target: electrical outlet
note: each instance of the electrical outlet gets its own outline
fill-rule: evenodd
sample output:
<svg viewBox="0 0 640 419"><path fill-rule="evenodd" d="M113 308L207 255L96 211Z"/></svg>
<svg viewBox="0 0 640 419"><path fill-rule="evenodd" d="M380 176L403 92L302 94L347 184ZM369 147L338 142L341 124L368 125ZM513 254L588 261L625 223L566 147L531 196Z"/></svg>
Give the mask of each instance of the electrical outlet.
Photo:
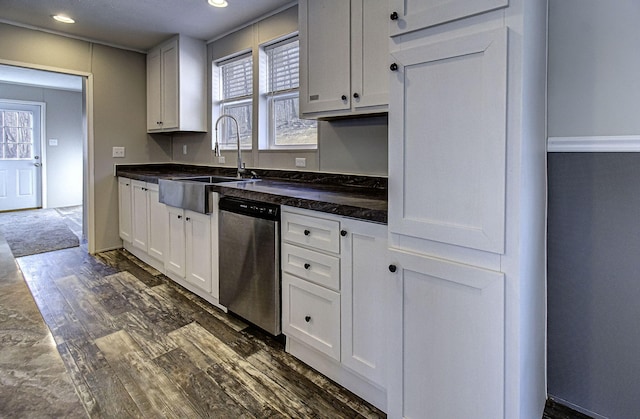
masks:
<svg viewBox="0 0 640 419"><path fill-rule="evenodd" d="M220 164L224 164L226 159L225 158L224 156L218 156L218 163Z"/></svg>
<svg viewBox="0 0 640 419"><path fill-rule="evenodd" d="M117 158L124 158L125 156L125 147L112 147L112 157Z"/></svg>
<svg viewBox="0 0 640 419"><path fill-rule="evenodd" d="M185 155L187 154L187 146L185 143L182 148L182 152L184 156Z"/></svg>
<svg viewBox="0 0 640 419"><path fill-rule="evenodd" d="M298 167L306 167L306 158L295 158L295 166Z"/></svg>

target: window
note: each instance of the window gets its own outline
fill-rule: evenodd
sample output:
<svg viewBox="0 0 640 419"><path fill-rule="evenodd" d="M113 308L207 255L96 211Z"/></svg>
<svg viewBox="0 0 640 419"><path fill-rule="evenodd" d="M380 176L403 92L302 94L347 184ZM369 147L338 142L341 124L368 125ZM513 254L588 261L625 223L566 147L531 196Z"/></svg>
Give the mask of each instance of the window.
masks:
<svg viewBox="0 0 640 419"><path fill-rule="evenodd" d="M13 160L24 159L33 159L33 112L16 110L0 110L0 159L9 159Z"/></svg>
<svg viewBox="0 0 640 419"><path fill-rule="evenodd" d="M272 149L285 148L315 148L317 144L317 130L315 121L299 119L299 42L297 36L266 47L265 51L267 59L267 81L268 135L268 148Z"/></svg>
<svg viewBox="0 0 640 419"><path fill-rule="evenodd" d="M252 100L253 66L251 55L243 55L243 56L222 62L218 64L219 84L218 99L219 115L226 114L233 116L238 123L241 147L250 149L252 145ZM236 126L229 118L224 118L218 124L218 139L221 149L236 149Z"/></svg>

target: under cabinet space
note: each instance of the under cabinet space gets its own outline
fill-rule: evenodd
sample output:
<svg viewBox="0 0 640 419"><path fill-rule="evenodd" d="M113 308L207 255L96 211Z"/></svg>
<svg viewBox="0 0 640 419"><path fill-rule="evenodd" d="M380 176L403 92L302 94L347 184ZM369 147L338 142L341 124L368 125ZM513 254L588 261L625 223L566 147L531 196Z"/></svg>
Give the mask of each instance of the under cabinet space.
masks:
<svg viewBox="0 0 640 419"><path fill-rule="evenodd" d="M288 336L293 337L328 355L336 360L340 361L340 295L335 292L288 274L283 273L283 316L282 320L283 332Z"/></svg>

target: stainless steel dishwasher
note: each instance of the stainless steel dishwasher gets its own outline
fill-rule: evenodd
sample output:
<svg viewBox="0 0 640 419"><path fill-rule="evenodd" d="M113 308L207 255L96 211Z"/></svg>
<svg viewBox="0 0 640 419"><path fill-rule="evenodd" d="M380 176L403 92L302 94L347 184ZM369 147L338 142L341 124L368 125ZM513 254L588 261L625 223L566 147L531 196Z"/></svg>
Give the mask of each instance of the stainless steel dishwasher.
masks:
<svg viewBox="0 0 640 419"><path fill-rule="evenodd" d="M220 303L229 310L277 337L281 332L281 295L279 230L280 206L232 197L222 197L219 202L219 255Z"/></svg>

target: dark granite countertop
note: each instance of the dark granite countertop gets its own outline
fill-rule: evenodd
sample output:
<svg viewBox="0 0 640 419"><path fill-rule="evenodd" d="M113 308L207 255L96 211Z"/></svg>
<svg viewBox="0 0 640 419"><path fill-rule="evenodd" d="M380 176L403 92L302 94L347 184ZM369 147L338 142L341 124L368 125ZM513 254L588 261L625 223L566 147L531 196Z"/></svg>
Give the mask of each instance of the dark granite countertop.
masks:
<svg viewBox="0 0 640 419"><path fill-rule="evenodd" d="M260 176L259 180L245 182L229 182L213 185L211 189L223 196L231 196L307 209L386 224L387 220L387 179L382 177L336 174L316 172L302 172L265 169L247 169L247 171L253 170ZM182 165L178 164L151 164L147 165L118 165L115 169L115 175L157 184L159 178L172 178L204 175L235 176L236 168Z"/></svg>

